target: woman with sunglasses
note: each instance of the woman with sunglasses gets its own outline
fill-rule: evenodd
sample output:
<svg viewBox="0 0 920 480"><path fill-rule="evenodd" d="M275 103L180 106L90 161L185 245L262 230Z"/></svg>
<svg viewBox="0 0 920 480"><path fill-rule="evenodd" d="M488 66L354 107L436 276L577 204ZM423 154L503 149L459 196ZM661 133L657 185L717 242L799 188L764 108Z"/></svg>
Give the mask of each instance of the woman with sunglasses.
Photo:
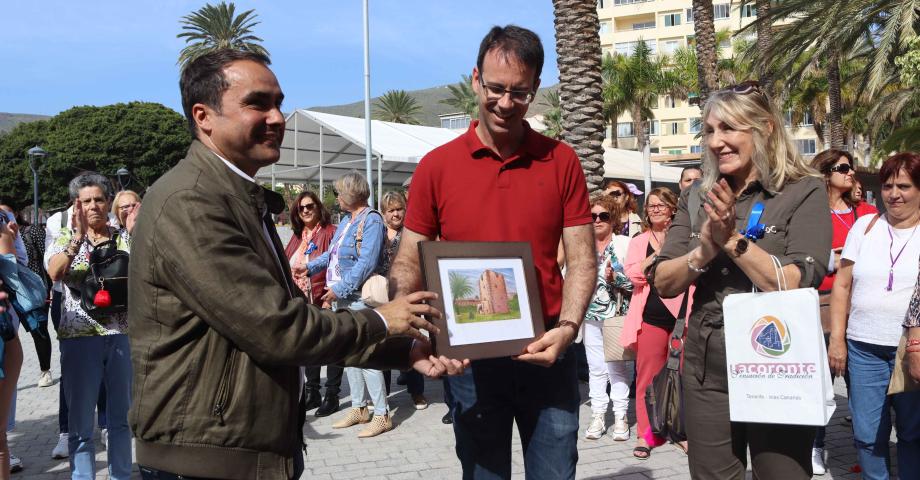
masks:
<svg viewBox="0 0 920 480"><path fill-rule="evenodd" d="M728 295L752 290L773 291L780 289L778 276L784 277L789 287L817 288L827 271L832 234L827 195L821 176L802 159L784 125L781 113L755 81L713 92L703 108L703 180L682 193L677 212L661 252L649 268L650 281L664 298L678 295L696 283L685 343L682 381L691 478L699 479L744 479L749 449L754 478L811 479L811 454L816 427L796 425L734 422L730 421L724 331L723 302ZM781 275L773 262L779 260Z"/></svg>
<svg viewBox="0 0 920 480"><path fill-rule="evenodd" d="M629 238L613 233L619 230L620 210L614 198L608 195L598 194L591 197L591 212L595 237L598 265L596 289L586 312L584 324L584 342L589 372L589 396L591 400L592 418L585 435L585 439L599 439L607 430L605 417L608 406L612 401L615 420L613 428L613 440L624 441L629 440L630 432L626 417L629 401L629 390L633 368L632 361L605 361L603 334L604 320L614 317L623 316L628 308L632 285L624 273L622 262ZM607 393L608 381L610 385L609 397Z"/></svg>
<svg viewBox="0 0 920 480"><path fill-rule="evenodd" d="M642 229L642 221L636 212L637 210L637 203L635 197L626 183L618 180L608 180L605 189L606 194L614 198L621 212L619 222L620 226L617 234L626 236L631 238L640 233Z"/></svg>
<svg viewBox="0 0 920 480"><path fill-rule="evenodd" d="M624 270L635 287L621 338L621 343L636 352L636 391L637 443L633 451L635 457L644 460L650 456L650 448L662 444L665 440L654 437L649 426L649 419L645 402L645 392L654 377L666 363L668 351L668 342L677 318L690 309L691 303L683 307L684 293L672 298L662 298L653 285L649 284L644 271L652 263L664 244L673 216L677 209L678 197L668 188L655 188L649 194L645 205L644 232L630 239ZM686 442L681 442L680 448L686 452ZM692 297L692 285L689 290Z"/></svg>
<svg viewBox="0 0 920 480"><path fill-rule="evenodd" d="M293 234L285 250L291 266L294 281L313 305L322 306L322 297L326 284L326 270L321 270L311 276L307 275L306 266L309 261L318 257L328 250L336 226L331 224L331 216L317 195L313 191L305 190L294 199L290 209ZM325 385L325 397L320 396L320 366L305 367L306 381L304 385L304 397L307 411L316 408L315 416L322 417L327 416L339 410L339 393L344 370L341 366L327 365L327 377Z"/></svg>
<svg viewBox="0 0 920 480"><path fill-rule="evenodd" d="M819 287L822 326L827 343L830 332L830 298L836 272L840 266L841 254L848 234L858 218L863 216L878 213L875 207L864 202L854 202L850 196L851 191L855 188L855 172L852 155L848 152L836 149L828 149L816 155L811 162L811 166L823 174L827 188L833 233L830 269ZM812 454L813 474L823 474L827 472L824 460L825 427L818 427Z"/></svg>

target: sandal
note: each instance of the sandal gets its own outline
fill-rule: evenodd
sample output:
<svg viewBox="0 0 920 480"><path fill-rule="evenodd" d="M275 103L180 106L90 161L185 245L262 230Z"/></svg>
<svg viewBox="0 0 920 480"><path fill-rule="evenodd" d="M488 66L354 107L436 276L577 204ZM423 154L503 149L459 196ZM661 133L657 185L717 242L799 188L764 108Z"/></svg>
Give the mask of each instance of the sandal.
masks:
<svg viewBox="0 0 920 480"><path fill-rule="evenodd" d="M649 447L641 446L636 446L633 450L633 456L638 459L642 460L646 460L649 458L651 450Z"/></svg>

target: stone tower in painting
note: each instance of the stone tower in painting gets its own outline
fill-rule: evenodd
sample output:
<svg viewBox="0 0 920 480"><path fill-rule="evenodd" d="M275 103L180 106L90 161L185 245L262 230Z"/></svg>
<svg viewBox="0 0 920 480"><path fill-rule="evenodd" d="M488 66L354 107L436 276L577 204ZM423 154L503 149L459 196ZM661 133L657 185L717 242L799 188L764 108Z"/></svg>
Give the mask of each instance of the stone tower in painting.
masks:
<svg viewBox="0 0 920 480"><path fill-rule="evenodd" d="M489 270L484 270L479 280L480 304L478 309L480 313L485 314L507 313L510 311L509 306L509 299L505 280L504 276L496 272Z"/></svg>

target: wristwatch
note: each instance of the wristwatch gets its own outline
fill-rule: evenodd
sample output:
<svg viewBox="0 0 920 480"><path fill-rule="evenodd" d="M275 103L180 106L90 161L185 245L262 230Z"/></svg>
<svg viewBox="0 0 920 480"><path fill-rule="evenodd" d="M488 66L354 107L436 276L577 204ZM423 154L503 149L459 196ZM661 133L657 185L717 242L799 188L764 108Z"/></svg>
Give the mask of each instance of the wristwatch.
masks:
<svg viewBox="0 0 920 480"><path fill-rule="evenodd" d="M749 243L748 239L742 236L741 238L737 240L735 246L734 251L734 255L736 258L742 255L747 251L749 247Z"/></svg>

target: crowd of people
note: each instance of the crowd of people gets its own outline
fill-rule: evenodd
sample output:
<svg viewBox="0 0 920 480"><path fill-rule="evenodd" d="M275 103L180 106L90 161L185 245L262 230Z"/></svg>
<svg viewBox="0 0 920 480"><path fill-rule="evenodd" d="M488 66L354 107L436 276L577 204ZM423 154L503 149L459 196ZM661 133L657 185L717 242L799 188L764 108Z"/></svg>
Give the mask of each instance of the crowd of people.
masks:
<svg viewBox="0 0 920 480"><path fill-rule="evenodd" d="M392 369L417 409L427 408L423 377L445 378L445 396L464 479L511 478L511 423L519 428L527 479L575 478L579 429L576 342L585 348L591 416L583 438L634 441L633 456L646 461L666 440L652 428L646 397L654 377L666 367L672 334L683 338L682 386L686 441L670 438L688 457L691 478L744 479L749 458L755 478L803 479L826 472L823 427L730 421L724 302L732 293L817 288L830 371L846 380L857 458L866 479L890 478L889 437L894 422L901 478L920 472L920 390L887 395L891 376L902 368L915 383L920 379L920 153L904 152L885 158L878 173L883 214L863 200L851 153L830 149L806 162L796 150L777 107L755 81L712 92L702 111L702 165L683 170L677 191L662 186L643 193L636 185L613 179L591 197L575 151L533 131L523 119L540 83L544 49L529 29L495 26L482 41L471 77L480 112L465 134L434 150L419 163L409 192L387 191L377 209L371 208L369 181L356 171L339 176L333 184L339 221L315 192L303 190L289 205L293 236L284 247L270 217L285 209L283 197L255 183L257 169L277 162L284 130L281 89L264 55L223 49L200 57L184 67L180 82L183 106L194 140L187 156L141 197L133 191L115 192L105 176L82 172L69 183L70 206L41 223L0 205L0 259L4 266L0 331L3 335L0 424L14 422L16 384L22 363L19 322L33 335L40 366L39 388L52 385L51 340L42 316L21 307L30 287L7 272L38 278L61 351L59 437L51 456L69 459L73 479L94 478L97 424L113 479L128 479L132 470L132 435L141 478L298 478L303 471L303 423L309 410L318 418L339 412L342 376L347 379L352 404L331 426L337 430L362 425L358 438L375 437L394 429L388 401ZM431 241L525 241L531 244L546 332L514 357L467 360L436 356L423 330L435 334L442 314L428 304L438 294L423 291L417 243ZM89 291L107 249L131 258L129 273ZM0 480L18 465L0 433ZM363 288L378 280L386 283L385 301ZM745 229L755 211L762 230ZM120 279L128 284L122 293L110 284ZM627 418L633 396L636 424Z"/></svg>

